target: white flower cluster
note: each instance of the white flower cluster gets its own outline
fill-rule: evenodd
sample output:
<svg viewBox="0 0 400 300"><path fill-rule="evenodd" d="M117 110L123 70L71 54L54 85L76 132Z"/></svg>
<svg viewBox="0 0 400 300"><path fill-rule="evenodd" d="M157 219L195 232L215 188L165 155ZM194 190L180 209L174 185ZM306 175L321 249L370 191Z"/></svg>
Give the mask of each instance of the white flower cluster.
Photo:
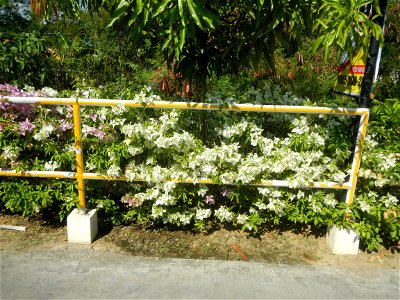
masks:
<svg viewBox="0 0 400 300"><path fill-rule="evenodd" d="M20 147L16 146L6 146L2 148L3 150L3 152L0 157L5 160L15 161L18 157L20 153L22 150Z"/></svg>
<svg viewBox="0 0 400 300"><path fill-rule="evenodd" d="M150 119L150 122L143 122L123 124L117 124L122 126L121 131L125 136L126 138L124 142L128 145L134 145L138 153L142 152L138 146L134 144L134 141L139 140L144 140L143 147L152 149L155 148L166 149L171 147L178 152L183 153L189 152L196 146L194 137L189 133L180 129L177 125L178 115L174 110L163 114L158 120L154 119Z"/></svg>
<svg viewBox="0 0 400 300"><path fill-rule="evenodd" d="M126 111L126 107L121 103L121 104L116 105L118 106L113 106L111 109L112 113L116 115L121 115Z"/></svg>
<svg viewBox="0 0 400 300"><path fill-rule="evenodd" d="M243 135L246 130L248 127L249 123L243 117L242 120L239 122L235 124L230 125L230 127L226 122L223 126L223 128L217 128L216 131L219 135L228 140L233 137Z"/></svg>
<svg viewBox="0 0 400 300"><path fill-rule="evenodd" d="M246 92L244 98L248 100L250 99L251 103L264 104L292 105L304 105L304 100L294 97L290 92L284 93L280 87L275 85L265 84L263 88L255 90L254 88Z"/></svg>
<svg viewBox="0 0 400 300"><path fill-rule="evenodd" d="M371 206L370 205L365 202L367 201L362 200L358 200L360 207L361 211L369 213L371 209Z"/></svg>
<svg viewBox="0 0 400 300"><path fill-rule="evenodd" d="M193 214L186 214L178 212L170 214L169 213L168 217L163 219L163 222L166 223L181 223L185 225L186 225L190 224Z"/></svg>
<svg viewBox="0 0 400 300"><path fill-rule="evenodd" d="M92 98L96 99L100 97L100 94L98 90L94 88L90 87L86 87L85 89L81 88L77 88L75 92L71 96L71 98L77 98L82 97L86 99L88 99Z"/></svg>
<svg viewBox="0 0 400 300"><path fill-rule="evenodd" d="M377 203L383 203L383 204L387 209L391 209L395 207L399 207L400 202L398 198L395 196L388 193L381 197L375 192L371 191L367 193L369 194L363 194L358 197L357 197L356 201L359 203L361 211L369 213L371 212L371 208L377 205Z"/></svg>
<svg viewBox="0 0 400 300"><path fill-rule="evenodd" d="M372 179L376 187L383 187L387 185L391 186L395 186L400 184L400 179L393 175L394 171L398 166L400 160L398 156L390 152L377 149L375 148L378 144L374 139L374 134L370 134L372 135L366 137L365 145L362 157L362 164L358 176L367 179Z"/></svg>
<svg viewBox="0 0 400 300"><path fill-rule="evenodd" d="M153 205L152 208L152 212L151 216L155 219L157 219L163 216L166 211L166 209L160 206Z"/></svg>
<svg viewBox="0 0 400 300"><path fill-rule="evenodd" d="M294 114L248 114L232 117L232 113L221 113L216 118L214 135L215 139L204 145L187 129L187 123L183 121L184 112L175 110L157 110L151 113L151 117L128 108L123 103L111 108L100 108L82 107L82 132L85 137L91 134L100 138L107 134L102 130L106 127L114 136L104 163L88 159L86 163L86 169L105 173L109 176L115 177L124 174L130 182L139 179L145 180L149 186L145 191L127 195L121 201L133 209L146 201L151 204L153 218L157 219L161 218L166 222L189 224L193 218L202 222L213 215L222 222L235 222L252 229L250 221L258 212L271 213L282 216L290 201L306 198L313 211L317 213L322 211L323 205L334 208L338 203L332 194L322 197L306 196L301 190L296 193L286 192L272 188L258 188L261 197L253 202L249 212L235 215L226 203L218 207L218 196L213 195L207 186L201 184L197 190L197 195L206 199L200 205L177 212L178 196L175 182L167 180L174 179L193 179L195 183L204 178L210 178L226 184L246 184L263 179L288 180L291 188L296 188L307 184L311 181L330 181L343 182L348 171L339 167L342 163L341 158L348 156L347 149L337 149L336 157L326 157L324 152L333 130L341 124L338 117L314 116L305 117ZM267 85L261 90L251 90L239 100L261 104L300 105L304 102L285 93L273 86ZM369 174L384 183L377 174L392 168L398 163L394 157L389 158L380 152L373 155L376 164ZM159 96L151 94L151 87L135 95L133 100L138 103L149 104L161 100ZM33 138L39 141L43 141L56 131L55 124L48 123L34 133ZM6 147L1 155L3 159L16 160L21 149ZM95 89L77 89L77 94L92 98L99 96ZM49 161L44 166L44 170L54 170L60 167L56 161ZM284 127L281 134L276 126L281 122L290 122L291 131ZM382 199L389 206L395 202L393 195ZM371 150L376 146L372 139L368 144ZM227 98L219 103L237 101L232 98ZM213 95L208 95L208 100L216 102ZM59 109L59 114L67 114L65 109ZM369 203L364 203L363 209L367 210ZM202 208L205 202L211 208ZM368 177L368 170L362 174Z"/></svg>
<svg viewBox="0 0 400 300"><path fill-rule="evenodd" d="M285 202L283 198L283 196L284 196L282 192L278 190L269 188L258 188L259 193L263 196L263 202L259 201L255 204L259 209L263 209L263 210L267 209L274 212L275 213L280 216L284 215ZM268 205L264 203L265 200L268 201Z"/></svg>
<svg viewBox="0 0 400 300"><path fill-rule="evenodd" d="M133 101L137 103L148 104L150 104L156 101L160 101L161 100L160 96L152 94L148 95L151 91L151 86L147 86L146 88L134 96L134 97Z"/></svg>
<svg viewBox="0 0 400 300"><path fill-rule="evenodd" d="M314 213L319 214L322 212L322 204L321 202L316 199L318 198L312 195L309 195L308 199L311 208Z"/></svg>
<svg viewBox="0 0 400 300"><path fill-rule="evenodd" d="M192 173L194 178L209 178L218 175L219 170L228 170L232 168L232 166L237 165L241 161L242 157L239 151L239 147L238 143L234 143L229 145L223 144L220 146L216 146L213 148L205 148L202 152L198 153L193 153L189 154L187 165L187 172Z"/></svg>
<svg viewBox="0 0 400 300"><path fill-rule="evenodd" d="M114 164L112 164L109 168L106 173L107 173L108 176L110 176L114 177L119 176L121 171L120 167Z"/></svg>
<svg viewBox="0 0 400 300"><path fill-rule="evenodd" d="M201 221L206 219L210 218L211 214L211 209L208 209L196 208L196 219Z"/></svg>
<svg viewBox="0 0 400 300"><path fill-rule="evenodd" d="M347 173L337 167L335 158L326 158L321 150L311 150L300 152L292 150L292 139L298 136L307 146L311 145L323 147L328 134L324 128L310 123L312 118L290 114L265 114L268 124L275 124L274 116L288 116L293 128L288 137L280 138L264 133L264 129L258 124L261 119L251 115L241 118L239 122L234 123L232 118L222 114L223 127L216 128L216 132L223 142L211 148L199 146L193 135L179 127L180 112L173 110L162 112L160 116L146 119L141 114L133 121L124 114L128 108L121 104L110 109L104 107L97 109L95 115L92 108L83 108L83 116L97 122L97 125L111 125L116 132L120 131L125 137L122 143L126 145L126 150L133 159L125 170L125 174L131 181L139 177L153 183L162 181L168 178L194 179L195 184L199 179L208 178L217 178L223 183L249 183L257 179L276 179L289 180L291 187L298 187L314 180L326 180L343 181ZM293 98L290 94L283 95L279 88L266 85L264 89L259 91L249 91L246 97L258 103L279 104L301 104L301 100ZM150 103L160 100L159 96L151 94L150 87L135 96L134 100L141 103ZM110 159L111 164L106 171L108 176L118 176L124 171L120 169L119 159ZM53 125L46 125L33 136L38 140L46 139L54 130ZM233 138L242 140L246 138L254 150L248 153L242 150L239 142L227 143ZM139 155L150 151L155 152L154 163L133 160ZM158 160L157 155L165 155L167 149L170 163L167 167L157 166ZM83 135L92 133L94 128L84 123L83 128ZM90 161L87 165L87 170L96 170L99 165ZM114 157L120 157L120 153L115 153Z"/></svg>
<svg viewBox="0 0 400 300"><path fill-rule="evenodd" d="M58 163L55 161L49 161L45 163L44 170L47 171L53 171L58 168L60 167L59 163Z"/></svg>
<svg viewBox="0 0 400 300"><path fill-rule="evenodd" d="M383 197L382 196L382 200L385 206L386 207L388 208L392 206L398 205L399 201L396 197L388 193L387 194L387 195Z"/></svg>
<svg viewBox="0 0 400 300"><path fill-rule="evenodd" d="M43 87L41 90L41 92L45 94L49 97L58 97L59 94L58 91L57 91L50 87Z"/></svg>
<svg viewBox="0 0 400 300"><path fill-rule="evenodd" d="M49 138L53 131L55 130L54 126L48 123L44 125L43 125L38 132L36 132L33 136L34 139L38 141L43 141Z"/></svg>
<svg viewBox="0 0 400 300"><path fill-rule="evenodd" d="M198 190L197 193L199 196L204 197L209 190L209 188L205 185L200 185Z"/></svg>
<svg viewBox="0 0 400 300"><path fill-rule="evenodd" d="M225 206L221 206L221 207L217 209L214 213L215 216L222 222L229 222L233 220L233 215Z"/></svg>
<svg viewBox="0 0 400 300"><path fill-rule="evenodd" d="M292 121L293 126L294 124L294 128L292 131L293 133L300 134L308 133L310 130L307 119L305 116L300 116L302 117L297 118Z"/></svg>
<svg viewBox="0 0 400 300"><path fill-rule="evenodd" d="M238 214L236 217L236 222L239 224L244 225L248 222L249 218L249 216L245 214Z"/></svg>
<svg viewBox="0 0 400 300"><path fill-rule="evenodd" d="M329 193L329 194L324 195L324 201L325 205L329 206L330 207L335 208L338 203L338 202L335 198L333 194Z"/></svg>

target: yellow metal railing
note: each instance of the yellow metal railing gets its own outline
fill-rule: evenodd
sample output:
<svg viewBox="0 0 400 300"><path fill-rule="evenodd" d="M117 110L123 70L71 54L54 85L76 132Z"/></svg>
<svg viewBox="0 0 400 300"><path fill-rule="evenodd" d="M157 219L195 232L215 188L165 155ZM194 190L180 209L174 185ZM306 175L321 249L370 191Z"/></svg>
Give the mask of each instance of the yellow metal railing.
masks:
<svg viewBox="0 0 400 300"><path fill-rule="evenodd" d="M0 176L25 177L66 178L77 180L78 190L79 207L85 210L86 208L84 179L107 180L127 180L126 176L119 176L115 177L94 173L88 173L84 172L84 162L81 141L81 127L80 106L115 106L122 105L126 107L139 108L187 109L192 110L235 111L287 113L325 114L361 116L358 128L357 142L355 147L350 177L348 181L343 183L327 182L311 182L301 187L318 188L341 189L347 190L346 197L346 203L351 204L354 198L358 172L360 167L361 158L361 154L366 134L369 117L369 109L363 108L339 108L319 107L272 105L234 104L227 104L225 105L193 102L178 102L156 101L149 103L141 103L131 100L89 99L53 98L29 97L7 97L0 100L16 104L69 105L73 105L74 132L75 140L76 162L76 172L60 171L26 171L4 170L0 168ZM262 180L259 182L255 182L250 185L261 186L289 187L289 182L281 180ZM190 179L181 179L171 178L168 180L183 183L193 183L214 184L214 181L210 179L202 179L198 180ZM141 178L135 178L136 181L145 181Z"/></svg>

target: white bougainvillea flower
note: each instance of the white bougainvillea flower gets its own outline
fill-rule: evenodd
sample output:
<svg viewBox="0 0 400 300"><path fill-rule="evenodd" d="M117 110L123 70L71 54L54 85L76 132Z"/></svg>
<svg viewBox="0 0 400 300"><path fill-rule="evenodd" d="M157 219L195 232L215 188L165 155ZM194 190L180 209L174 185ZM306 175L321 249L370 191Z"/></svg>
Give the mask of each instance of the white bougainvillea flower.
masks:
<svg viewBox="0 0 400 300"><path fill-rule="evenodd" d="M47 171L53 171L58 168L60 167L59 163L55 161L49 161L45 163L44 170Z"/></svg>
<svg viewBox="0 0 400 300"><path fill-rule="evenodd" d="M16 146L7 146L3 147L3 152L1 156L4 160L8 160L15 161L18 157L20 153L22 150L20 147Z"/></svg>
<svg viewBox="0 0 400 300"><path fill-rule="evenodd" d="M120 171L121 171L120 167L115 165L116 164L112 164L107 171L107 175L110 176L111 176L115 177L120 175Z"/></svg>

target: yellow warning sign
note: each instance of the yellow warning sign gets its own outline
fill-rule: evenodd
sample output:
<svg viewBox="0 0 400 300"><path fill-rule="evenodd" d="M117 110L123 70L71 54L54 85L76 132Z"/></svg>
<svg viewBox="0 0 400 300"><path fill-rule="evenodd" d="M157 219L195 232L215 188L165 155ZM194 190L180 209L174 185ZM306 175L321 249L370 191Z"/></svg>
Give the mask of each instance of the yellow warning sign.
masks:
<svg viewBox="0 0 400 300"><path fill-rule="evenodd" d="M367 55L361 46L360 50L355 52L350 58L348 54L343 54L338 71L338 81L334 91L338 92L353 96L359 96L365 71Z"/></svg>

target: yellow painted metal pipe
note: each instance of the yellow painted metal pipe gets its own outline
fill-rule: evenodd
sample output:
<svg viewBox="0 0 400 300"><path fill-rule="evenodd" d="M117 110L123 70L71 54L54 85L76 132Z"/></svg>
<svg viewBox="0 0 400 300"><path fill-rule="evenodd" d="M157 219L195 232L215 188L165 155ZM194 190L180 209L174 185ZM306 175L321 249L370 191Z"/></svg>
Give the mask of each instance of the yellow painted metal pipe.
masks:
<svg viewBox="0 0 400 300"><path fill-rule="evenodd" d="M39 177L50 178L73 179L78 179L77 172L57 171L24 171L18 172L14 170L0 170L0 176L19 177ZM350 183L346 182L341 184L333 182L309 182L309 183L298 187L303 188L314 188L337 189L350 189L351 187ZM111 176L94 173L88 173L84 172L81 177L85 180L110 180L127 181L127 176ZM289 182L282 180L262 180L258 182L254 182L248 185L263 187L261 186L278 187L289 187ZM212 179L198 179L188 178L186 179L170 178L165 181L172 181L177 183L206 184L216 184ZM137 177L132 181L147 181L143 178ZM229 185L235 185L235 183L230 183Z"/></svg>
<svg viewBox="0 0 400 300"><path fill-rule="evenodd" d="M347 190L351 188L350 183L346 182L341 184L333 182L310 182L307 184L298 187L305 188L305 187L312 188L339 189L343 189ZM289 187L289 182L282 180L262 180L257 182L253 182L248 185L252 186L260 186ZM183 179L173 178L169 178L164 181L172 181L177 183L206 184L217 184L211 179L205 179L207 178L197 179L189 178ZM116 180L127 181L127 177L123 176L110 176L93 173L84 173L83 176L85 179L110 180ZM135 181L141 181L145 182L147 179L137 177L132 180ZM223 183L223 185L235 185L238 183Z"/></svg>
<svg viewBox="0 0 400 300"><path fill-rule="evenodd" d="M76 103L80 105L95 106L113 106L122 105L127 107L140 108L153 108L176 109L228 111L246 111L257 112L302 113L311 114L309 113L325 114L348 115L363 115L367 114L369 110L365 108L335 108L323 107L301 106L273 105L239 104L233 104L233 103L224 105L212 103L182 102L155 101L151 103L139 103L133 100L92 99L84 99L56 98L26 97L8 97L6 101L14 103L33 103L53 105L72 105Z"/></svg>
<svg viewBox="0 0 400 300"><path fill-rule="evenodd" d="M74 130L75 141L76 161L76 171L77 169L76 175L78 187L78 193L79 207L84 210L86 209L85 192L85 185L83 175L84 170L83 153L81 142L81 126L80 109L79 104L77 102L73 104L73 108Z"/></svg>
<svg viewBox="0 0 400 300"><path fill-rule="evenodd" d="M32 177L45 178L72 179L76 179L76 172L56 171L20 171L18 172L14 170L4 170L0 169L0 176L15 177Z"/></svg>
<svg viewBox="0 0 400 300"><path fill-rule="evenodd" d="M355 148L350 179L351 187L347 192L346 198L346 202L349 206L353 202L355 194L356 185L357 183L358 173L360 168L362 152L367 131L367 127L369 118L369 113L361 116L360 120L359 129L357 140L358 142Z"/></svg>

